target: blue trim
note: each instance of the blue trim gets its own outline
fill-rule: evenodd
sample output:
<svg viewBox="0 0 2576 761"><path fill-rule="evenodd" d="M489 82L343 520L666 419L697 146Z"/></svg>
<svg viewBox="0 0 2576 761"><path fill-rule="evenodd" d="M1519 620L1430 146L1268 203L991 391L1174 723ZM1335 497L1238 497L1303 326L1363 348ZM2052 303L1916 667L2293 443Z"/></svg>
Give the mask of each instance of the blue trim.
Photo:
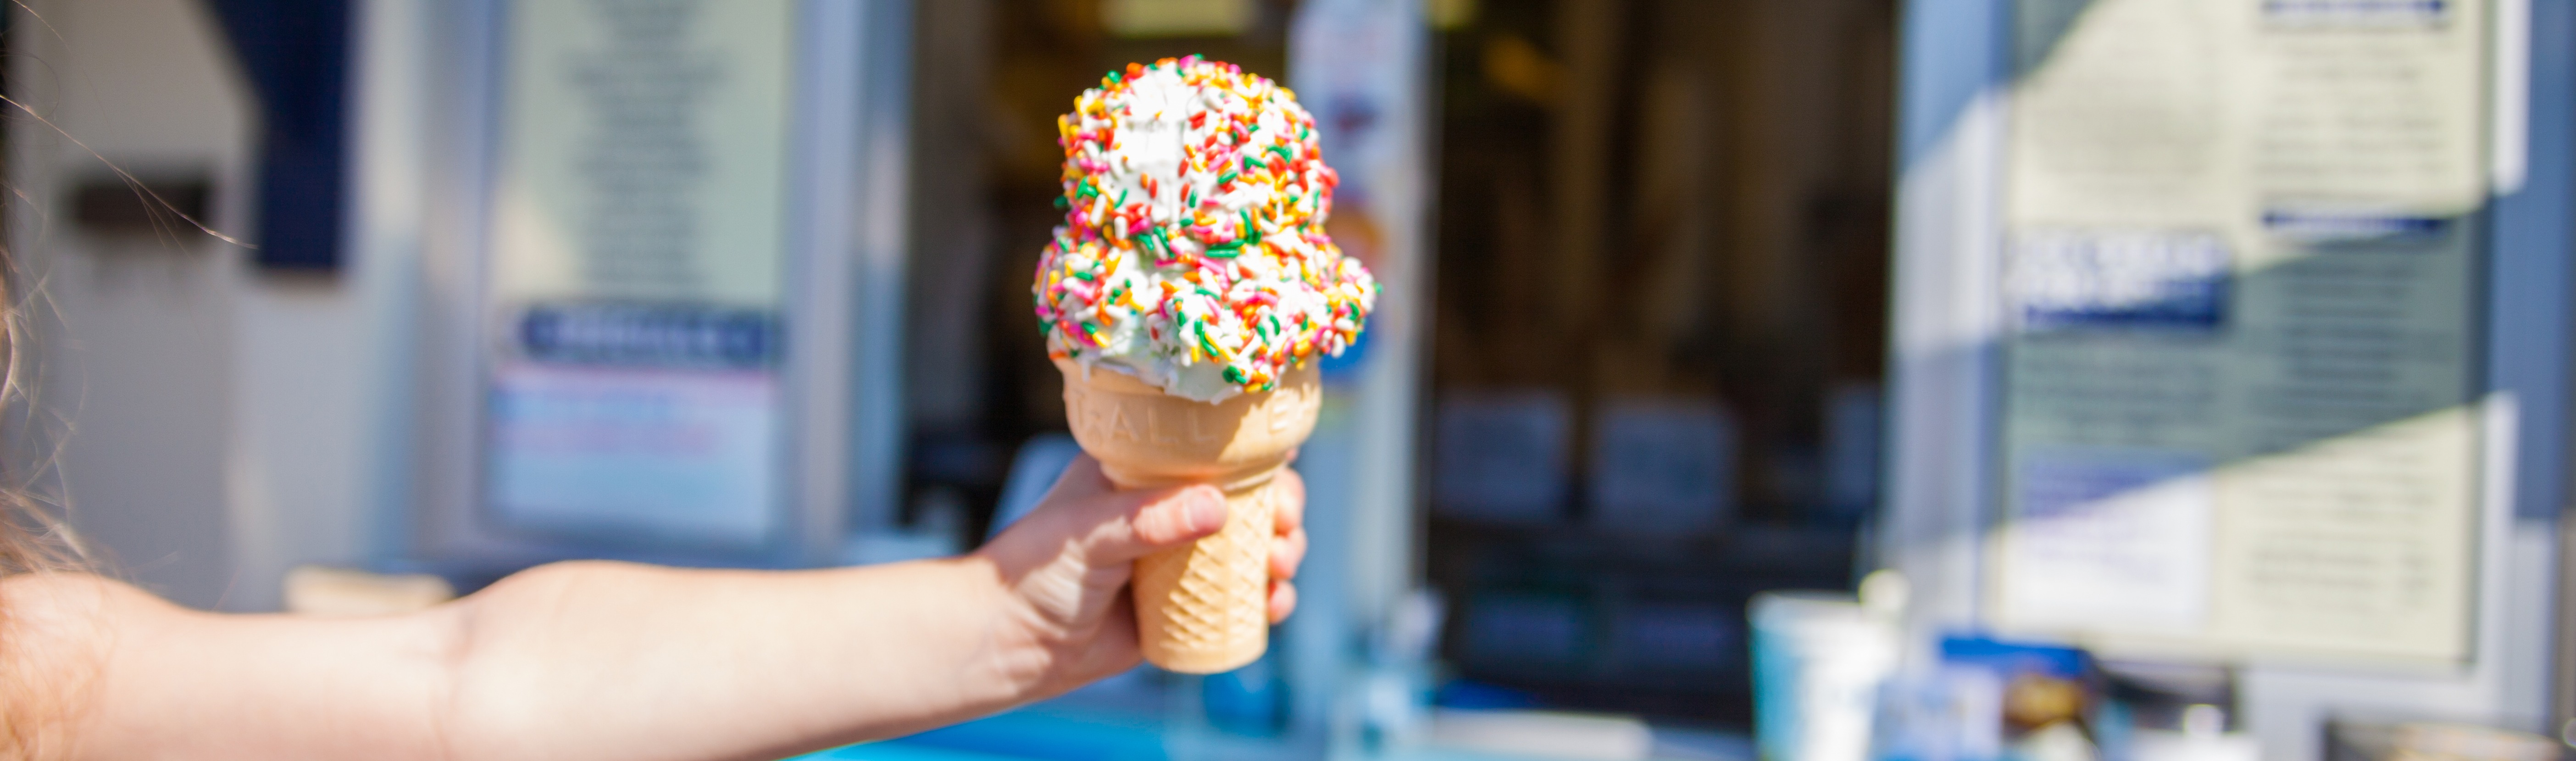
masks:
<svg viewBox="0 0 2576 761"><path fill-rule="evenodd" d="M208 0L263 107L254 261L265 270L329 272L340 268L345 189L350 4L347 0Z"/></svg>
<svg viewBox="0 0 2576 761"><path fill-rule="evenodd" d="M811 755L798 757L789 761L1032 761L1025 758L959 751L909 745L897 742L880 742L846 747Z"/></svg>
<svg viewBox="0 0 2576 761"><path fill-rule="evenodd" d="M2010 16L2007 0L1910 0L1903 9L1899 71L1900 83L1899 166L1906 170L1938 148L1980 94L2005 83L2007 51L2011 50L2007 26Z"/></svg>
<svg viewBox="0 0 2576 761"><path fill-rule="evenodd" d="M1908 323L1934 322L1948 331L1984 329L1953 310L1950 282L1962 268L1983 265L1994 252L1962 249L2000 223L1987 215L2000 208L2000 166L1963 157L1941 164L1945 150L1994 148L1995 134L1962 134L1963 130L2001 130L2000 122L1976 120L1980 101L2003 96L2009 78L2011 0L1906 0L1900 22L1898 144L1890 319L1886 480L1888 486L1879 526L1882 561L1913 576L1927 594L1920 619L1961 625L1983 616L1983 535L1991 521L2001 403L1999 349L1991 332L1970 336L1963 346L1926 346Z"/></svg>
<svg viewBox="0 0 2576 761"><path fill-rule="evenodd" d="M807 761L995 761L1018 758L1027 761L1168 761L1161 725L1151 717L1038 705L890 741L847 747L798 760Z"/></svg>
<svg viewBox="0 0 2576 761"><path fill-rule="evenodd" d="M2576 0L2531 0L2527 170L2520 189L2493 202L2488 361L2490 389L2513 394L2518 406L2514 471L2514 513L2520 519L2555 520L2564 504L2568 450L2571 312L2570 293L2576 293L2576 279L2571 279L2571 234L2569 218L2576 204L2576 157L2571 157L2571 139L2576 133L2576 36Z"/></svg>

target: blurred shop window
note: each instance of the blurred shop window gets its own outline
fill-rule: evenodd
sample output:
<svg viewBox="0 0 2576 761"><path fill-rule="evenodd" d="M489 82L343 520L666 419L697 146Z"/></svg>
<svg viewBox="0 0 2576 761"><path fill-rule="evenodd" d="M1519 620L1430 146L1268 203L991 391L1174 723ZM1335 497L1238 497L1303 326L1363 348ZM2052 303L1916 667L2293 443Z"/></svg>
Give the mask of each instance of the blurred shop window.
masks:
<svg viewBox="0 0 2576 761"><path fill-rule="evenodd" d="M1453 602L1440 656L1466 681L1523 696L1536 708L1640 714L1658 721L1743 729L1751 722L1746 601L1767 589L1850 589L1862 526L1878 500L1896 3L1891 0L1443 0L1427 5L1437 32L1440 124L1429 473L1428 576Z"/></svg>
<svg viewBox="0 0 2576 761"><path fill-rule="evenodd" d="M1571 413L1563 398L1546 392L1459 394L1443 400L1437 410L1436 435L1441 444L1434 458L1433 507L1437 513L1467 520L1544 525L1559 522L1566 466L1565 447Z"/></svg>
<svg viewBox="0 0 2576 761"><path fill-rule="evenodd" d="M1718 406L1695 400L1612 399L1604 402L1596 415L1595 442L1591 450L1587 521L1601 533L1648 537L1705 533L1731 520L1734 494L1734 426L1731 415Z"/></svg>

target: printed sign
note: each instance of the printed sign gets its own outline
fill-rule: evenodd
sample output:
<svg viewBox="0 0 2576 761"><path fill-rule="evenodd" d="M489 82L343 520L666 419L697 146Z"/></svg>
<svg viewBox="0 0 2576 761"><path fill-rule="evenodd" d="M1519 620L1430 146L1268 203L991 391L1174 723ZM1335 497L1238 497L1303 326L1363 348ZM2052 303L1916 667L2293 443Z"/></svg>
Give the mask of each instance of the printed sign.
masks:
<svg viewBox="0 0 2576 761"><path fill-rule="evenodd" d="M768 540L784 517L781 386L786 255L785 206L793 2L785 0L514 0L505 14L506 57L485 283L488 335L483 472L485 504L506 526L552 532L649 536L657 540L743 546Z"/></svg>
<svg viewBox="0 0 2576 761"><path fill-rule="evenodd" d="M2486 3L2434 0L2018 0L2017 69L2008 132L2006 302L2015 327L2003 343L2002 520L1991 543L1990 616L2001 627L2074 638L2093 646L2240 660L2272 656L2442 664L2468 658L2474 578L2482 260L2471 221L2485 198Z"/></svg>

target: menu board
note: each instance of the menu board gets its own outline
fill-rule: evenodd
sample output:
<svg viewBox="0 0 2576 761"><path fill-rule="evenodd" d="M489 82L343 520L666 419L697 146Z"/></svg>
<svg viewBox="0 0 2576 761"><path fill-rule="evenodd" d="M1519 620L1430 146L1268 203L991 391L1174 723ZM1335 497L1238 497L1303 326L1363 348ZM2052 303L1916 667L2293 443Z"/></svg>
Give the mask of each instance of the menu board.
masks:
<svg viewBox="0 0 2576 761"><path fill-rule="evenodd" d="M787 243L784 236L793 3L788 0L511 0L503 16L505 46L484 288L487 357L483 501L505 524L524 529L633 534L659 540L747 546L770 537L784 516L780 375Z"/></svg>
<svg viewBox="0 0 2576 761"><path fill-rule="evenodd" d="M2484 198L2487 7L2481 2L2354 0L2017 0L2006 178L2001 517L1989 547L1987 613L2002 628L2070 636L2098 647L2215 655L2444 662L2468 657L2475 545L2481 245L2477 215Z"/></svg>

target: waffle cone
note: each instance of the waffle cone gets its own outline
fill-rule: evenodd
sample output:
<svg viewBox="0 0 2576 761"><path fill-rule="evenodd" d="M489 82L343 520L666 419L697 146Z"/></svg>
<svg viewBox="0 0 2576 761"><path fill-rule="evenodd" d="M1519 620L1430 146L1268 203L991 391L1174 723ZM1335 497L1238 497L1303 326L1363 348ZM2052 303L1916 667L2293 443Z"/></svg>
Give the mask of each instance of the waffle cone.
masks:
<svg viewBox="0 0 2576 761"><path fill-rule="evenodd" d="M1100 462L1104 473L1123 490L1204 483L1221 487L1229 505L1228 521L1222 531L1192 544L1155 553L1135 562L1132 588L1143 657L1161 668L1184 673L1214 673L1238 668L1258 658L1266 648L1269 551L1282 490L1274 477L1311 433L1321 400L1317 371L1311 366L1289 371L1275 391L1241 394L1213 404L1170 395L1125 373L1106 369L1086 370L1068 360L1056 360L1066 379L1065 398L1070 426L1083 449Z"/></svg>

